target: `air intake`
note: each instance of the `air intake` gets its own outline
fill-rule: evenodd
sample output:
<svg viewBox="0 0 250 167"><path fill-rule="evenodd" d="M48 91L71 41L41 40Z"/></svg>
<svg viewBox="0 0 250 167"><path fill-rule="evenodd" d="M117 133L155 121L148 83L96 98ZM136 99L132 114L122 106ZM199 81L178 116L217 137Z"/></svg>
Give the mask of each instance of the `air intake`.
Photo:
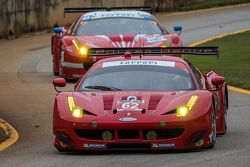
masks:
<svg viewBox="0 0 250 167"><path fill-rule="evenodd" d="M148 110L155 110L162 97L162 95L152 95L150 98L149 105L148 106Z"/></svg>
<svg viewBox="0 0 250 167"><path fill-rule="evenodd" d="M111 110L112 109L113 99L114 101L114 96L112 95L105 95L107 96L103 96L104 110Z"/></svg>

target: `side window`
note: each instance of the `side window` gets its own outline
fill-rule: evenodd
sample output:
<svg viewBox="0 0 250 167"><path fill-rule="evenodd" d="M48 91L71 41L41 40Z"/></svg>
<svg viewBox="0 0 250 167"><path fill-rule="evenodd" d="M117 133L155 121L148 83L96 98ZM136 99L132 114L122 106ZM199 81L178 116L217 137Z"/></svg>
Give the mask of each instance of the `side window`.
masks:
<svg viewBox="0 0 250 167"><path fill-rule="evenodd" d="M201 74L196 68L197 67L194 67L189 61L188 63L191 68L191 69L195 75L196 78L198 82L200 90L201 89L205 89L205 81Z"/></svg>

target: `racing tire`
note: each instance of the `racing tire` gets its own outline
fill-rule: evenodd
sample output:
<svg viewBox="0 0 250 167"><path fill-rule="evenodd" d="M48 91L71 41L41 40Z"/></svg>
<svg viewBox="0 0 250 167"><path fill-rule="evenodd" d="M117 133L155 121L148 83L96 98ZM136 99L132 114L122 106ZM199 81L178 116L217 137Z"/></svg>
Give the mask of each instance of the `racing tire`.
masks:
<svg viewBox="0 0 250 167"><path fill-rule="evenodd" d="M56 72L56 68L57 68L55 65L55 57L53 49L54 50L53 38L51 41L51 51L53 62L52 66L53 72L53 73L55 76L59 76L59 72Z"/></svg>
<svg viewBox="0 0 250 167"><path fill-rule="evenodd" d="M64 78L64 75L62 71L62 64L64 59L60 48L60 52L58 53L60 53L59 58L59 76L62 78Z"/></svg>
<svg viewBox="0 0 250 167"><path fill-rule="evenodd" d="M55 58L53 54L53 73L55 76L59 76L59 72L56 72L55 69L55 64L54 60Z"/></svg>
<svg viewBox="0 0 250 167"><path fill-rule="evenodd" d="M216 115L213 104L212 106L212 120L211 127L212 125L211 130L212 130L211 135L211 141L210 146L206 147L209 148L213 148L215 145L217 137L216 130Z"/></svg>
<svg viewBox="0 0 250 167"><path fill-rule="evenodd" d="M224 121L224 132L221 133L221 135L225 135L227 131L228 127L228 123L227 118L228 115L227 110L227 105L228 101L227 103L226 93L225 92L224 99L224 113L223 117Z"/></svg>

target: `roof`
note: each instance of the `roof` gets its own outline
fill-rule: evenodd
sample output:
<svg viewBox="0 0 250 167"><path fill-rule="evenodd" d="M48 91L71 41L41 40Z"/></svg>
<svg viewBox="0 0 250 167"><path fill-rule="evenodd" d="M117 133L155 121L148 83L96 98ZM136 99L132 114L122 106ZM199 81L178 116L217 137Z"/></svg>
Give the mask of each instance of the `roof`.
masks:
<svg viewBox="0 0 250 167"><path fill-rule="evenodd" d="M153 20L155 18L150 13L142 11L138 11L134 10L133 11L129 10L123 10L119 11L99 11L91 12L87 13L82 16L81 20L86 21L95 19L106 18L119 18L123 17L126 18L136 18L149 20Z"/></svg>

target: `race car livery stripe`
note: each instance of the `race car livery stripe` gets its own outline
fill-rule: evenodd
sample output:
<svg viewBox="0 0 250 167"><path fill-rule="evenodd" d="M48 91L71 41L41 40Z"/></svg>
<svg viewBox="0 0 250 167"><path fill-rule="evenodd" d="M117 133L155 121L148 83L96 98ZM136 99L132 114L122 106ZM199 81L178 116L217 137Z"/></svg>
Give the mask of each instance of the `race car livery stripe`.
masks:
<svg viewBox="0 0 250 167"><path fill-rule="evenodd" d="M120 49L121 47L121 46L117 40L116 43L117 44Z"/></svg>
<svg viewBox="0 0 250 167"><path fill-rule="evenodd" d="M111 40L108 36L104 35L97 35L95 36L103 39L107 41L107 42L111 42Z"/></svg>
<svg viewBox="0 0 250 167"><path fill-rule="evenodd" d="M67 62L63 62L62 65L63 67L74 68L83 68L83 64L81 63L73 63Z"/></svg>
<svg viewBox="0 0 250 167"><path fill-rule="evenodd" d="M131 61L132 60L128 61L121 61L105 62L103 64L103 68L108 67L116 66L131 65L146 65L161 66L171 67L175 67L175 62L167 61L161 61L145 60L135 60Z"/></svg>
<svg viewBox="0 0 250 167"><path fill-rule="evenodd" d="M130 40L127 44L127 47L130 47Z"/></svg>
<svg viewBox="0 0 250 167"><path fill-rule="evenodd" d="M126 44L123 38L123 34L120 34L121 42L122 47L125 48L126 46Z"/></svg>

